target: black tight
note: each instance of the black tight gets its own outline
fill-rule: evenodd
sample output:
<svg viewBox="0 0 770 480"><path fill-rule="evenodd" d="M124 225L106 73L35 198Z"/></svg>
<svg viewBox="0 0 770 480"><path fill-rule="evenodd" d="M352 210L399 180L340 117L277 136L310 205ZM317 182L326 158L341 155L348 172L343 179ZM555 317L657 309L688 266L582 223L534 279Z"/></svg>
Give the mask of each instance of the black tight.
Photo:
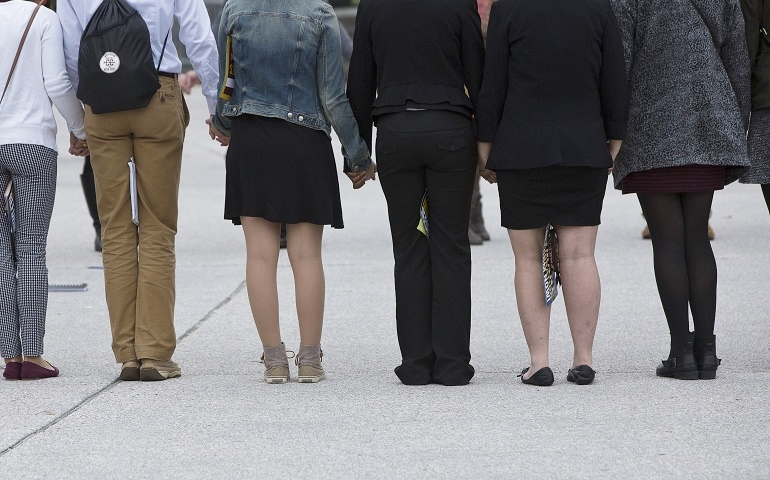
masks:
<svg viewBox="0 0 770 480"><path fill-rule="evenodd" d="M765 201L769 212L770 212L770 184L762 184L761 186Z"/></svg>
<svg viewBox="0 0 770 480"><path fill-rule="evenodd" d="M692 315L696 335L713 335L716 306L717 274L716 263L707 233L709 213L714 192L694 193L638 194L639 201L648 224L653 245L655 277L659 293L671 334L689 333L688 304Z"/></svg>

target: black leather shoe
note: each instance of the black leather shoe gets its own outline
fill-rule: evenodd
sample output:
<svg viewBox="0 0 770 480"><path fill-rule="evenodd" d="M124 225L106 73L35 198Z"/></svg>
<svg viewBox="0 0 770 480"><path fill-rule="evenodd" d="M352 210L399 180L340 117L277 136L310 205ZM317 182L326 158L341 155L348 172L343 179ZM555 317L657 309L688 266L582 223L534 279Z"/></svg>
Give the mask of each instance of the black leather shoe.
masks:
<svg viewBox="0 0 770 480"><path fill-rule="evenodd" d="M699 369L692 351L686 351L662 361L661 365L656 368L656 375L662 377L667 377L685 380L695 380L699 379Z"/></svg>
<svg viewBox="0 0 770 480"><path fill-rule="evenodd" d="M698 366L699 374L699 378L708 380L715 379L717 369L721 363L721 359L717 358L716 354L715 335L703 336L695 335L694 352L695 359Z"/></svg>
<svg viewBox="0 0 770 480"><path fill-rule="evenodd" d="M716 354L714 350L706 350L706 351L695 353L695 356L699 373L699 378L707 380L715 379L717 369L721 363L721 359L717 358Z"/></svg>
<svg viewBox="0 0 770 480"><path fill-rule="evenodd" d="M595 372L590 366L586 365L580 365L568 370L567 381L575 383L578 385L586 385L590 384L594 381L595 377Z"/></svg>
<svg viewBox="0 0 770 480"><path fill-rule="evenodd" d="M525 379L524 376L528 371L530 367L527 367L517 376L521 378L522 383L531 385L542 386L551 386L554 382L554 376L552 370L548 367L544 367L539 370L531 375L529 379Z"/></svg>

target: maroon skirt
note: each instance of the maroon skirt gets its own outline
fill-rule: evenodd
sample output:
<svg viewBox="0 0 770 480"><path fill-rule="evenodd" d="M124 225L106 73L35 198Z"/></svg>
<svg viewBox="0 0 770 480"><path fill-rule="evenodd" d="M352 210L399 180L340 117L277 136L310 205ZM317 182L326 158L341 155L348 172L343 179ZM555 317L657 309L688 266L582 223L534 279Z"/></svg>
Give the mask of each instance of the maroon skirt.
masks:
<svg viewBox="0 0 770 480"><path fill-rule="evenodd" d="M692 164L689 165L659 168L630 173L621 181L622 194L639 193L685 193L706 192L724 189L726 178L726 167L717 166Z"/></svg>

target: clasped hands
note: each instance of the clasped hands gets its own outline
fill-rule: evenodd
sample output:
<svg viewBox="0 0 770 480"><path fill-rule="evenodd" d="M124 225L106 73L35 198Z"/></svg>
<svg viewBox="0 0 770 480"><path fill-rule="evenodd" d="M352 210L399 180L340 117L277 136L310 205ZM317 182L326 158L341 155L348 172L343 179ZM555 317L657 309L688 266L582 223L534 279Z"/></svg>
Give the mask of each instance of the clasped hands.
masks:
<svg viewBox="0 0 770 480"><path fill-rule="evenodd" d="M358 189L362 187L368 180L376 181L376 176L377 168L376 164L372 161L370 165L366 169L359 172L345 172L348 177L351 181L354 189Z"/></svg>
<svg viewBox="0 0 770 480"><path fill-rule="evenodd" d="M486 169L486 165L491 149L492 144L487 142L477 142L477 148L478 154L477 159L478 171L481 177L491 184L496 183L497 181L495 172L491 170Z"/></svg>
<svg viewBox="0 0 770 480"><path fill-rule="evenodd" d="M204 121L209 127L209 134L211 139L219 142L221 146L229 146L230 141L230 137L225 135L219 131L213 123L211 116Z"/></svg>
<svg viewBox="0 0 770 480"><path fill-rule="evenodd" d="M86 139L78 139L74 133L70 132L70 145L68 150L71 155L80 156L86 156L90 155Z"/></svg>

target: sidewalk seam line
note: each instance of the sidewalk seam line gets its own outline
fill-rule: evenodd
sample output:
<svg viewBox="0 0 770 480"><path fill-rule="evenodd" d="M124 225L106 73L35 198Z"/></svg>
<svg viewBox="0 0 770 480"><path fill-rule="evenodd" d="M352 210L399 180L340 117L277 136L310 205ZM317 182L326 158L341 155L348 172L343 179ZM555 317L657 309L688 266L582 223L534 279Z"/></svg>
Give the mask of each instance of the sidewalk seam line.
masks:
<svg viewBox="0 0 770 480"><path fill-rule="evenodd" d="M65 412L37 429L27 434L11 445L0 451L0 458L2 457L29 439L45 431L58 423L77 411L83 406L98 396L107 391L119 383L123 383L118 378L85 398ZM243 280L230 294L193 325L177 339L177 344L181 342L197 330L205 322L219 310L231 301L237 295L243 290L246 284L246 280Z"/></svg>
<svg viewBox="0 0 770 480"><path fill-rule="evenodd" d="M243 290L246 284L246 280L243 280L236 288L236 289L212 309L203 317L177 339L177 343L181 342L194 332L205 322L219 310L231 301L237 295Z"/></svg>

